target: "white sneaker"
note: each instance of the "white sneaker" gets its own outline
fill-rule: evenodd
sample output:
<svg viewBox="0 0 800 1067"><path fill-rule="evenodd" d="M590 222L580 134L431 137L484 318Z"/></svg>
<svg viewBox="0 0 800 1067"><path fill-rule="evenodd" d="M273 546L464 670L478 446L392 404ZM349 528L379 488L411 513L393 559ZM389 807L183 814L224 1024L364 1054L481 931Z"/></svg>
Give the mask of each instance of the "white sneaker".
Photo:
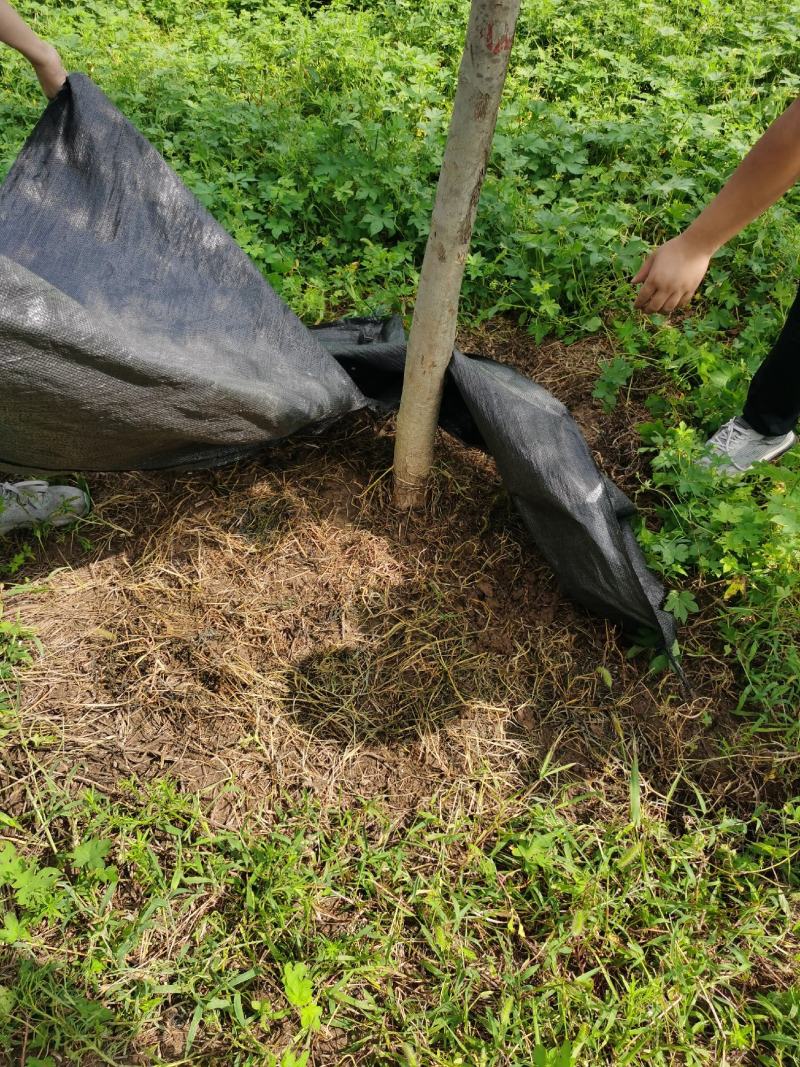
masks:
<svg viewBox="0 0 800 1067"><path fill-rule="evenodd" d="M31 480L17 483L0 483L0 536L19 528L32 527L45 522L56 527L66 526L88 513L90 504L87 494L79 488L64 486L51 486L45 481Z"/></svg>
<svg viewBox="0 0 800 1067"><path fill-rule="evenodd" d="M752 468L756 463L774 460L790 449L797 440L796 434L792 431L780 436L765 436L756 431L741 417L735 417L727 422L708 440L706 447L710 454L703 457L698 461L700 466L713 468L717 473L733 476L740 474Z"/></svg>

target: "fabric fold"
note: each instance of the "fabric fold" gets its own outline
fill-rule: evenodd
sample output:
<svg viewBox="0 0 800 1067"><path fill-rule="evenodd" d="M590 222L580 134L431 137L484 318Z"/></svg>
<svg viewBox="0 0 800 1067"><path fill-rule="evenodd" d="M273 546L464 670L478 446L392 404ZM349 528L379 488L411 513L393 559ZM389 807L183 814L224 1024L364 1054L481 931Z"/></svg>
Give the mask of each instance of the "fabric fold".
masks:
<svg viewBox="0 0 800 1067"><path fill-rule="evenodd" d="M390 411L399 403L406 349L402 322L352 319L308 330L148 142L86 76L75 75L46 110L0 188L0 464L17 470L98 471L214 466L251 455L298 431L315 431L363 407ZM507 366L456 352L448 370L440 425L469 445L490 452L524 523L568 594L592 611L633 628L652 627L669 650L676 639L673 618L661 610L665 590L648 569L629 525L633 504L598 471L577 426L561 403L539 386Z"/></svg>

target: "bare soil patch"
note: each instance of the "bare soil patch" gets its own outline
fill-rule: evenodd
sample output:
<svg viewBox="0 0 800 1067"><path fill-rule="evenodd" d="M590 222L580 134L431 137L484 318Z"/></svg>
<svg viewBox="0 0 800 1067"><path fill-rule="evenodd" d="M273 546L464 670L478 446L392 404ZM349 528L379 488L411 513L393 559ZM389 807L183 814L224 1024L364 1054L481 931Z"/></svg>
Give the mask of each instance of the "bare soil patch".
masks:
<svg viewBox="0 0 800 1067"><path fill-rule="evenodd" d="M748 807L762 797L770 758L754 752L733 773L720 752L736 748L735 680L723 662L691 653L711 641L707 616L684 638L694 698L686 701L673 677L647 675L645 660L628 661L617 630L566 601L516 518L490 459L442 436L428 514L405 519L390 504L391 422L360 415L320 437L295 438L267 451L262 460L204 473L108 475L92 479L96 510L78 532L48 541L24 575L34 584L9 604L40 635L42 655L20 678L24 726L57 777L115 792L129 776L144 781L166 775L207 796L212 819L236 826L248 811L267 813L283 792L309 787L334 806L356 795L383 799L403 816L459 782L468 793L488 778L502 795L564 766L585 785L625 792L626 768L635 748L648 790L664 793L679 774ZM591 396L599 359L611 355L601 341L536 346L525 333L503 322L461 338L461 346L512 363L552 390L574 412L602 468L632 493L645 472L635 427L646 417L641 385L608 416ZM22 800L24 770L12 757L3 797L6 811Z"/></svg>

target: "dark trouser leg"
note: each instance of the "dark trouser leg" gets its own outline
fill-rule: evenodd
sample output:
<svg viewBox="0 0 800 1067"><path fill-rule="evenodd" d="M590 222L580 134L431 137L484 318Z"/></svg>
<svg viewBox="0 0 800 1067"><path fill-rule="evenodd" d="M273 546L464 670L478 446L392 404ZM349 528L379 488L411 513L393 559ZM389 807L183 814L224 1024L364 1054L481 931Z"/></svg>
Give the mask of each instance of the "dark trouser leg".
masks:
<svg viewBox="0 0 800 1067"><path fill-rule="evenodd" d="M778 340L752 380L743 414L746 421L757 431L768 436L777 436L785 434L794 428L800 416L800 293L798 293Z"/></svg>

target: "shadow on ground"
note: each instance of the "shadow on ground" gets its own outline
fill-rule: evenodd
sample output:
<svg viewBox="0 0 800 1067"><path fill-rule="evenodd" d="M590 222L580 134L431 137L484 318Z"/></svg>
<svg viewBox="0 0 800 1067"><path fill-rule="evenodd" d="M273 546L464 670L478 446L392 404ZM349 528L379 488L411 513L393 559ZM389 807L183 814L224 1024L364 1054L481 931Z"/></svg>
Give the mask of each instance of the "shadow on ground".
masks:
<svg viewBox="0 0 800 1067"><path fill-rule="evenodd" d="M56 775L112 792L123 779L169 776L208 796L215 820L235 826L248 810L268 808L283 791L310 788L330 804L346 803L349 795L380 797L401 810L413 809L455 782L491 780L499 795L561 770L626 802L629 768L636 753L645 786L655 796L700 786L728 803L750 810L771 790L782 789L773 753L750 751L736 763L735 680L722 660L692 652L713 645L711 621L703 618L685 639L692 700L685 701L673 677L647 674L647 658L630 661L615 629L565 601L507 501L491 460L443 437L428 511L409 520L393 511L390 503L391 425L360 414L321 436L292 439L268 451L262 460L216 471L187 474L109 475L93 479L96 512L76 533L45 543L22 573L33 585L13 603L42 641L43 657L21 676L23 729L51 738L41 751ZM536 350L522 334L505 331L482 344L539 378L574 409L602 465L629 491L642 476L635 427L645 411L635 391L614 415L614 433L599 432L604 417L591 397L599 355L597 343ZM23 788L11 762L3 806L11 812Z"/></svg>

